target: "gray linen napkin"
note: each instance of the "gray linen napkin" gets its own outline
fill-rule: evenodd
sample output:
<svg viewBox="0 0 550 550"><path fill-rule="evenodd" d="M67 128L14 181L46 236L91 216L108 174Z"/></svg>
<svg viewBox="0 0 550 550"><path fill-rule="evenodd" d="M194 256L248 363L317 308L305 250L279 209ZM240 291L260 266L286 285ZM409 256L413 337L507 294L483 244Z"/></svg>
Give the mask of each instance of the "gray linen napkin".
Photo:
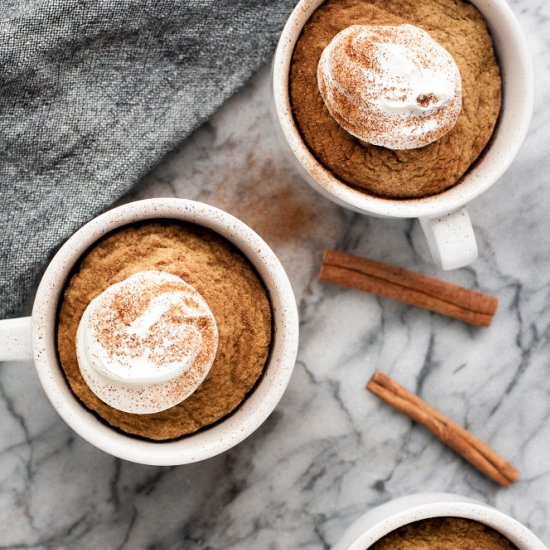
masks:
<svg viewBox="0 0 550 550"><path fill-rule="evenodd" d="M28 308L30 293L54 250L83 223L107 208L206 118L266 61L296 0L0 0L0 318L20 315Z"/></svg>

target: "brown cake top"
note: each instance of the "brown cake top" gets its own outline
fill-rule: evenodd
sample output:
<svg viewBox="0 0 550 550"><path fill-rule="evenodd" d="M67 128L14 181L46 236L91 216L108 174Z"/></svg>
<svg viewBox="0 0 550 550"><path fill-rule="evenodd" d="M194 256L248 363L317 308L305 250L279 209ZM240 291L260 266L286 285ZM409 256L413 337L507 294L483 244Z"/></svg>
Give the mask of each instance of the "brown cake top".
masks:
<svg viewBox="0 0 550 550"><path fill-rule="evenodd" d="M505 537L492 528L472 520L453 517L440 517L421 520L408 524L393 531L369 547L369 550L467 550L518 550L516 546Z"/></svg>
<svg viewBox="0 0 550 550"><path fill-rule="evenodd" d="M125 227L106 236L86 253L70 278L61 303L57 331L57 339L60 362L72 390L85 406L111 425L128 433L155 440L174 439L214 423L233 411L246 397L260 377L268 358L272 336L271 309L267 292L252 265L232 244L214 232L196 225L164 221L138 224ZM214 315L218 330L218 347L215 359L206 378L194 393L178 405L154 414L134 414L120 411L106 404L92 392L82 376L78 363L75 343L78 324L88 304L104 290L136 273L148 270L159 270L179 277L195 288L205 300ZM129 311L136 312L140 305L132 305Z"/></svg>
<svg viewBox="0 0 550 550"><path fill-rule="evenodd" d="M373 195L394 198L416 198L436 194L454 185L478 158L491 137L500 111L501 99L501 80L492 40L482 15L471 3L457 0L326 0L312 15L305 25L294 50L290 70L290 100L297 127L314 157L343 183ZM452 55L460 71L462 86L462 109L454 127L440 139L424 147L406 150L394 150L374 145L365 144L342 128L326 107L317 84L317 71L321 56L326 47L339 32L354 25L396 25L413 24L426 32Z"/></svg>

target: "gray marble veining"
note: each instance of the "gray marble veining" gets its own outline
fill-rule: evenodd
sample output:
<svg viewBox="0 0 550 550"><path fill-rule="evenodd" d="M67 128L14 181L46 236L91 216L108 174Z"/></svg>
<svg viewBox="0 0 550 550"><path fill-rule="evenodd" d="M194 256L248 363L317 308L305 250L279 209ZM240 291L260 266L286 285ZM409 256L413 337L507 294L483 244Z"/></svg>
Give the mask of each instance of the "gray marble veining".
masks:
<svg viewBox="0 0 550 550"><path fill-rule="evenodd" d="M289 388L276 411L257 433L228 453L199 464L172 468L145 467L111 458L72 433L49 405L30 363L2 364L0 373L0 548L313 549L328 548L354 519L370 507L394 497L420 491L451 491L486 501L521 520L550 545L550 243L550 200L548 144L550 140L550 5L544 1L513 0L512 5L526 31L534 58L537 75L536 110L527 143L502 181L470 206L482 256L469 268L441 275L431 263L418 223L408 220L385 220L358 216L326 201L298 178L278 147L269 117L269 70L264 69L208 123L172 154L126 200L157 196L195 198L223 208L248 222L274 248L289 274L301 309L301 341L298 362ZM329 246L419 270L497 295L501 305L490 329L473 328L441 316L359 292L320 285L316 280L322 251ZM364 391L364 385L376 367L388 373L490 443L522 471L521 480L507 490L488 481L423 430Z"/></svg>

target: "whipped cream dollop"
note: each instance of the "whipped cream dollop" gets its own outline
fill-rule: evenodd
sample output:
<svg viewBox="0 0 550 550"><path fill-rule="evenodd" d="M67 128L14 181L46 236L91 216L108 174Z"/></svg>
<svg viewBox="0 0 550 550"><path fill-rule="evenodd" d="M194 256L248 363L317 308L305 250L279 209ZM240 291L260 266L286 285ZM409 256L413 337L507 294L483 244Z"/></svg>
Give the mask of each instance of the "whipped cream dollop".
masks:
<svg viewBox="0 0 550 550"><path fill-rule="evenodd" d="M109 287L89 303L78 326L76 344L78 362L83 378L93 393L104 402L121 411L138 414L148 414L165 410L181 402L194 392L207 375L216 355L218 343L218 332L214 315L200 293L192 286L179 277L162 271L143 271Z"/></svg>
<svg viewBox="0 0 550 550"><path fill-rule="evenodd" d="M460 72L451 54L431 38L427 32L412 25L406 24L397 26L351 26L338 33L324 50L320 59L317 76L320 93L331 115L346 131L364 142L397 150L423 147L440 138L450 131L456 123L462 107L462 89Z"/></svg>

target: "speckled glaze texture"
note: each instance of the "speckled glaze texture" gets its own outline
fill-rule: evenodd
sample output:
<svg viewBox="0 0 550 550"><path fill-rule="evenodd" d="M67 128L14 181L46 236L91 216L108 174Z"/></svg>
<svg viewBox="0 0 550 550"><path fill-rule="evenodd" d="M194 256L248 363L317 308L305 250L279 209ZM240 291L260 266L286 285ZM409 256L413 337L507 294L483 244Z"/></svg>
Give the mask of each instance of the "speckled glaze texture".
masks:
<svg viewBox="0 0 550 550"><path fill-rule="evenodd" d="M521 522L550 546L550 349L549 218L550 68L548 61L550 3L542 0L512 0L510 4L525 32L537 71L535 113L525 145L501 180L469 206L480 246L480 257L469 268L443 273L433 266L422 231L415 221L358 215L327 200L304 182L280 148L270 119L272 96L268 66L126 197L125 201L161 196L189 198L217 206L245 221L270 245L288 273L299 305L301 334L297 364L286 392L274 412L256 432L224 454L202 462L176 467L152 467L115 459L77 436L50 406L31 362L0 364L0 544L8 548L98 548L178 550L323 550L335 544L355 520L377 505L417 492L451 492L486 502ZM500 305L490 329L481 329L365 293L319 285L317 278L323 249L332 248L413 269L498 296ZM363 386L378 367L491 445L522 472L519 481L506 490L491 483L425 431L366 392Z"/></svg>
<svg viewBox="0 0 550 550"><path fill-rule="evenodd" d="M292 373L297 349L298 331L297 311L291 287L283 268L273 253L257 234L236 218L214 207L188 200L164 198L138 201L108 211L84 226L67 241L51 261L39 285L34 304L32 318L32 334L35 365L44 390L60 415L73 429L92 444L118 457L145 464L162 465L182 464L206 459L234 446L260 426L279 401ZM176 441L162 443L140 440L113 430L85 409L69 389L58 363L55 340L53 336L59 299L71 268L85 250L102 236L116 228L138 221L161 218L175 219L202 225L225 237L239 248L251 261L268 289L272 306L274 329L271 353L260 383L254 391L234 413L213 427Z"/></svg>

